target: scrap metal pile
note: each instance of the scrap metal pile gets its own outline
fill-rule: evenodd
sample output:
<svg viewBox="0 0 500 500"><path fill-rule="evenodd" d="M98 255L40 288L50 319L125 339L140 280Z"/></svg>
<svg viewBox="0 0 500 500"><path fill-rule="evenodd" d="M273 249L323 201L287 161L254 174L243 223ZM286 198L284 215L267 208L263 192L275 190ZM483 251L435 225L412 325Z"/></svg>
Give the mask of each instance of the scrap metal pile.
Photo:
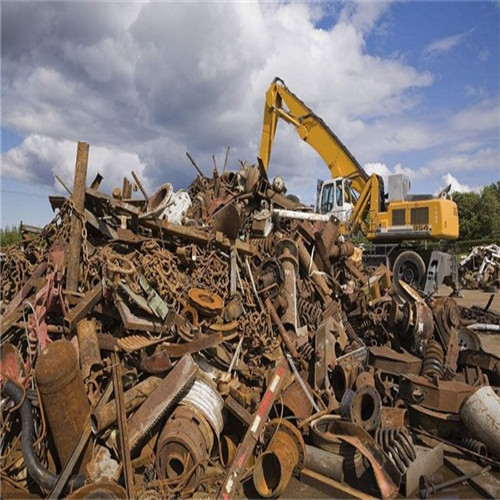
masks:
<svg viewBox="0 0 500 500"><path fill-rule="evenodd" d="M459 270L461 279L461 283L464 288L473 289L481 288L487 291L494 291L500 287L500 245L490 244L492 245L474 247L468 255L463 258L460 262Z"/></svg>
<svg viewBox="0 0 500 500"><path fill-rule="evenodd" d="M424 479L443 464L443 447L452 444L469 458L494 469L500 458L500 433L489 419L499 414L500 359L481 350L475 333L463 327L459 308L452 298L424 299L410 289L413 300L405 301L394 293L388 268L364 269L358 247L340 237L336 220L320 223L272 217L272 208L299 209L298 202L284 195L282 182L270 183L258 168L243 164L238 172L215 172L211 179L200 174L185 192L174 193L168 183L147 200L132 199L130 181L109 195L99 191L100 176L79 196L77 182L71 197L50 200L59 210L55 219L31 240L6 251L1 273L1 352L2 398L1 468L3 497L141 498L295 496L287 488L295 475L305 482L336 489L340 496L369 494L387 499L419 490L425 495L439 488Z"/></svg>

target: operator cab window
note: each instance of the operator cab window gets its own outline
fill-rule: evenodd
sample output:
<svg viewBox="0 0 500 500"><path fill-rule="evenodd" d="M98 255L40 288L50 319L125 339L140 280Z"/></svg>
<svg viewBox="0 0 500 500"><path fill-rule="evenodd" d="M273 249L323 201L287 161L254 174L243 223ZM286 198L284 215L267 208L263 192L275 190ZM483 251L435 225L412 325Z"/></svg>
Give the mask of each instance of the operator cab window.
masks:
<svg viewBox="0 0 500 500"><path fill-rule="evenodd" d="M342 180L338 180L335 184L336 184L336 206L338 207L342 207L343 205L343 193Z"/></svg>
<svg viewBox="0 0 500 500"><path fill-rule="evenodd" d="M335 187L333 183L331 184L324 184L321 199L321 213L325 214L330 212L333 210L334 190Z"/></svg>

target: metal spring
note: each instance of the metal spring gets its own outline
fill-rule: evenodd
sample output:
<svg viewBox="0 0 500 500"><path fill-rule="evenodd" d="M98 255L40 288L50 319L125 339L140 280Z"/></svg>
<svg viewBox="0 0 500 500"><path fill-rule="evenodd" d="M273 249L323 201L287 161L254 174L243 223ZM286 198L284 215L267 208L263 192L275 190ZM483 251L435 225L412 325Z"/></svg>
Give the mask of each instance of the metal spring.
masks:
<svg viewBox="0 0 500 500"><path fill-rule="evenodd" d="M390 428L383 429L380 429L377 434L377 442L402 474L404 474L407 469L416 458L416 451L410 436L398 429Z"/></svg>
<svg viewBox="0 0 500 500"><path fill-rule="evenodd" d="M359 338L357 334L349 320L345 312L342 312L342 319L345 331L350 342L352 346L350 346L353 350L358 348L362 346L363 344ZM347 353L347 348L346 351Z"/></svg>
<svg viewBox="0 0 500 500"><path fill-rule="evenodd" d="M466 438L462 439L461 444L463 447L468 449L483 456L487 457L488 453L486 445L482 442L478 440L471 437Z"/></svg>
<svg viewBox="0 0 500 500"><path fill-rule="evenodd" d="M422 368L422 375L427 377L431 379L435 376L440 379L442 378L444 371L444 354L442 346L437 341L433 340L428 340L426 347L424 360Z"/></svg>
<svg viewBox="0 0 500 500"><path fill-rule="evenodd" d="M315 350L313 346L309 341L298 348L298 351L302 358L306 360L306 361L310 361L313 357L315 352Z"/></svg>
<svg viewBox="0 0 500 500"><path fill-rule="evenodd" d="M299 297L297 302L298 304L298 310L301 318L304 318L307 324L310 326L317 328L321 322L322 318L322 310L316 303L306 299L303 297Z"/></svg>

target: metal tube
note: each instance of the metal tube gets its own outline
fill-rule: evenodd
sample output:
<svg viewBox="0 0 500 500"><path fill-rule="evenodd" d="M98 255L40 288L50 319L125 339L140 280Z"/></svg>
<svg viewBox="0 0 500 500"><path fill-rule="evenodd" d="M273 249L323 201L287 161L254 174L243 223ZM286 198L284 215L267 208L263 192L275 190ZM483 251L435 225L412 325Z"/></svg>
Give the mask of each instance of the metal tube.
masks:
<svg viewBox="0 0 500 500"><path fill-rule="evenodd" d="M258 493L263 497L268 498L272 497L275 498L281 495L289 482L293 471L299 460L299 452L292 436L286 432L277 431L267 449L263 454L259 456L255 463L253 475L254 484Z"/></svg>
<svg viewBox="0 0 500 500"><path fill-rule="evenodd" d="M85 379L90 375L92 370L102 368L103 364L100 354L99 344L97 336L96 323L94 317L90 320L84 319L77 324L77 333L80 355L80 364L83 375Z"/></svg>
<svg viewBox="0 0 500 500"><path fill-rule="evenodd" d="M337 481L343 481L343 471L344 457L341 455L326 451L310 445L306 445L306 453L305 468L309 469L333 479Z"/></svg>
<svg viewBox="0 0 500 500"><path fill-rule="evenodd" d="M469 325L466 327L473 330L492 331L500 331L500 325L492 324L488 324L474 323L476 324Z"/></svg>
<svg viewBox="0 0 500 500"><path fill-rule="evenodd" d="M81 247L82 245L82 221L77 213L72 213L69 244L66 289L71 292L76 292L78 288ZM89 149L89 145L84 142L78 142L74 181L72 199L75 210L82 214L84 210L87 170Z"/></svg>
<svg viewBox="0 0 500 500"><path fill-rule="evenodd" d="M124 393L125 412L128 413L141 405L160 383L162 379L158 377L151 376L133 387ZM90 417L92 430L94 434L97 434L116 422L117 418L115 403L116 402L112 401L100 409L96 409L92 412Z"/></svg>
<svg viewBox="0 0 500 500"><path fill-rule="evenodd" d="M464 424L473 436L477 439L485 443L490 453L500 458L500 398L493 390L490 386L483 386L477 390L464 401L460 409L460 416Z"/></svg>

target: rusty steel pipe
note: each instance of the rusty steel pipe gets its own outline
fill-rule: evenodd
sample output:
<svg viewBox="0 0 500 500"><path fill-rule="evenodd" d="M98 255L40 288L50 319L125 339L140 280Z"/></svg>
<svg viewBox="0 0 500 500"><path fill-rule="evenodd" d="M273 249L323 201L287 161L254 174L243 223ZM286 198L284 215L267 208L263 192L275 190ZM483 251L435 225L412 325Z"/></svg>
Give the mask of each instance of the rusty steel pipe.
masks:
<svg viewBox="0 0 500 500"><path fill-rule="evenodd" d="M286 421L280 421L277 419L272 421L269 432L274 433L265 452L258 457L255 463L253 474L253 482L258 493L265 498L275 498L280 496L287 486L295 469L300 465L302 466L305 459L305 446L299 431L293 425Z"/></svg>
<svg viewBox="0 0 500 500"><path fill-rule="evenodd" d="M94 318L90 319L91 320L83 319L77 325L77 334L80 356L80 364L84 380L91 374L91 371L102 368L103 364L100 353L99 343L97 337L96 322Z"/></svg>
<svg viewBox="0 0 500 500"><path fill-rule="evenodd" d="M158 377L151 376L136 385L124 393L124 398L125 412L128 413L141 405L147 398L158 386L162 379ZM90 417L92 430L94 434L98 434L116 422L117 418L115 402L111 401L100 409L92 410Z"/></svg>
<svg viewBox="0 0 500 500"><path fill-rule="evenodd" d="M77 213L72 213L68 255L67 278L66 287L69 292L76 292L78 288L80 260L82 241L82 231L83 227L81 219ZM89 145L84 142L78 142L73 190L72 199L75 209L79 214L83 214L86 188L86 183L89 149Z"/></svg>
<svg viewBox="0 0 500 500"><path fill-rule="evenodd" d="M314 446L306 445L306 453L305 468L309 469L333 479L337 481L343 481L344 477L344 473L343 470L345 458L343 455L324 450Z"/></svg>
<svg viewBox="0 0 500 500"><path fill-rule="evenodd" d="M297 295L296 274L298 271L298 253L297 246L293 240L286 238L282 238L276 246L276 256L283 266L284 274L283 293L285 296L287 305L286 309L282 315L281 320L286 329L293 330L295 333L299 327L297 315Z"/></svg>
<svg viewBox="0 0 500 500"><path fill-rule="evenodd" d="M43 406L56 448L61 467L66 464L79 440L84 428L87 417L90 411L90 406L85 390L82 374L79 367L76 349L68 340L59 340L49 344L39 357L35 367L35 377L40 393ZM91 458L91 450L88 444L77 464L77 470L84 471L84 466Z"/></svg>
<svg viewBox="0 0 500 500"><path fill-rule="evenodd" d="M271 318L278 328L278 332L284 343L286 347L294 359L300 363L304 369L307 369L307 363L300 355L295 346L288 333L284 327L270 299L266 297L265 304L270 314Z"/></svg>

